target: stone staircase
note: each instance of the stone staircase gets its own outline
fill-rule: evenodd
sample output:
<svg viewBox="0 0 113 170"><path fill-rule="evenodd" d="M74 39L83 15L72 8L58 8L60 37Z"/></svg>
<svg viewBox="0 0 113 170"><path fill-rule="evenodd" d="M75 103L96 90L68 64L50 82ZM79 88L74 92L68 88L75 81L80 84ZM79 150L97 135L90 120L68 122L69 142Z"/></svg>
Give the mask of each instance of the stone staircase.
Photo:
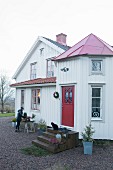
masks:
<svg viewBox="0 0 113 170"><path fill-rule="evenodd" d="M70 149L74 147L77 147L78 145L78 143L79 133L74 131L66 130L67 131L63 130L54 130L51 128L47 128L47 131L42 133L42 135L39 135L36 140L33 140L32 143L33 144L36 146L38 146L47 150L53 153L57 153L65 150ZM61 134L62 138L61 142L54 143L53 144L52 139L56 139L56 134ZM63 136L65 135L66 137Z"/></svg>

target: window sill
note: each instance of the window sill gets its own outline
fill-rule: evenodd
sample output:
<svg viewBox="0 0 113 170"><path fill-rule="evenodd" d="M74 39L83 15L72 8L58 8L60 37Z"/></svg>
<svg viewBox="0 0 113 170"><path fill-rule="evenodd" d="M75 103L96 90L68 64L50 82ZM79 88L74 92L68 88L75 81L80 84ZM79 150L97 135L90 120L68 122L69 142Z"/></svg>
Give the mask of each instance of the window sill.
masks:
<svg viewBox="0 0 113 170"><path fill-rule="evenodd" d="M91 75L104 75L104 73L102 72L91 72L90 76Z"/></svg>
<svg viewBox="0 0 113 170"><path fill-rule="evenodd" d="M91 118L91 121L103 121L102 118Z"/></svg>
<svg viewBox="0 0 113 170"><path fill-rule="evenodd" d="M40 111L40 109L33 109L32 107L31 111L38 112L36 111Z"/></svg>

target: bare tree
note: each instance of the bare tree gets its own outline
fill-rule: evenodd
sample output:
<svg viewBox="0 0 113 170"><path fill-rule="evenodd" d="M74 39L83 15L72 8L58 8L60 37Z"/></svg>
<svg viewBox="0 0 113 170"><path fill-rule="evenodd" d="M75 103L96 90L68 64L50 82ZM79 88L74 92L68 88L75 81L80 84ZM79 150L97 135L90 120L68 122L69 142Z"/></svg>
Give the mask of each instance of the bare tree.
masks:
<svg viewBox="0 0 113 170"><path fill-rule="evenodd" d="M7 102L12 96L14 93L14 89L13 91L9 85L10 85L10 82L7 76L5 75L1 75L0 78L0 99L1 109L1 113L4 113L4 107Z"/></svg>

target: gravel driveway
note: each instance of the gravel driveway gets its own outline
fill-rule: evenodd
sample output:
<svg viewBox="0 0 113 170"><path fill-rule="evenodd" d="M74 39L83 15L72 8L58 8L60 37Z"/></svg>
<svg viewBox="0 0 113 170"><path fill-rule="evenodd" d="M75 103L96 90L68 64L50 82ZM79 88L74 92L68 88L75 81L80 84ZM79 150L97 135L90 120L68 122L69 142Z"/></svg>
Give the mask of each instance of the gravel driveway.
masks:
<svg viewBox="0 0 113 170"><path fill-rule="evenodd" d="M15 132L15 128L12 127L10 122L12 118L0 118L0 170L47 170L45 169L52 170L66 170L66 168L62 168L60 167L64 165L69 168L67 169L70 170L113 170L113 146L109 146L105 147L94 146L93 152L93 156L85 155L83 153L83 147L80 146L60 153L51 155L44 157L40 157L28 156L21 153L20 148L22 148L27 147L32 145L32 140L36 139L37 137L37 132L28 134L23 132ZM54 168L57 167L58 165L58 168Z"/></svg>

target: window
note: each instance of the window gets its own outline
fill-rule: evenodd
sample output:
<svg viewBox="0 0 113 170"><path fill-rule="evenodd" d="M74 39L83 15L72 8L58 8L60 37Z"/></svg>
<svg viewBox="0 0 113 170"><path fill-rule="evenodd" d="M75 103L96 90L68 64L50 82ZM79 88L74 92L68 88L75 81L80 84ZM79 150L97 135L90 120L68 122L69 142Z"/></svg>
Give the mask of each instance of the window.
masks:
<svg viewBox="0 0 113 170"><path fill-rule="evenodd" d="M21 90L21 107L25 108L24 107L24 90Z"/></svg>
<svg viewBox="0 0 113 170"><path fill-rule="evenodd" d="M91 88L91 119L94 120L102 120L103 118L103 110L104 112L103 105L104 107L103 100L103 86L99 85L101 86L92 85Z"/></svg>
<svg viewBox="0 0 113 170"><path fill-rule="evenodd" d="M54 62L50 60L47 60L47 77L53 77L54 75Z"/></svg>
<svg viewBox="0 0 113 170"><path fill-rule="evenodd" d="M94 74L102 74L103 72L103 60L99 59L92 59L91 62L91 73Z"/></svg>
<svg viewBox="0 0 113 170"><path fill-rule="evenodd" d="M40 89L33 89L32 92L32 98L31 105L31 109L36 110L40 110L39 106L40 108Z"/></svg>
<svg viewBox="0 0 113 170"><path fill-rule="evenodd" d="M40 51L40 56L43 56L44 54L44 48L41 48Z"/></svg>
<svg viewBox="0 0 113 170"><path fill-rule="evenodd" d="M65 89L65 103L72 103L72 88L70 87L68 88L67 86Z"/></svg>
<svg viewBox="0 0 113 170"><path fill-rule="evenodd" d="M30 79L36 79L36 61L35 63L31 63L31 68Z"/></svg>

